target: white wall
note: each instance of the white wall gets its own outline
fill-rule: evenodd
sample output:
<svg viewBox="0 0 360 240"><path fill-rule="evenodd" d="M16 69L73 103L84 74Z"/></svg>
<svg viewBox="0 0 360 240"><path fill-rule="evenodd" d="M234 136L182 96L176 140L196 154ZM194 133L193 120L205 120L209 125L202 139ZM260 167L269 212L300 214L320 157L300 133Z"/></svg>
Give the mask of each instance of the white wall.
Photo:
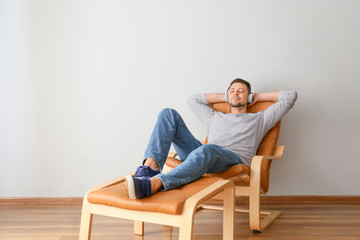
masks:
<svg viewBox="0 0 360 240"><path fill-rule="evenodd" d="M359 161L356 150L360 144L358 135L360 118L357 94L359 90L360 58L359 0L303 1L164 1L48 1L2 0L0 4L1 21L0 28L0 78L0 197L46 197L81 196L92 186L132 171L139 165L158 112L165 107L172 107L179 111L196 137L203 139L207 132L186 105L186 96L199 92L222 92L234 77L242 77L250 81L258 92L285 89L296 89L299 95L296 105L283 120L280 143L286 145L284 160L272 163L270 195L360 195Z"/></svg>

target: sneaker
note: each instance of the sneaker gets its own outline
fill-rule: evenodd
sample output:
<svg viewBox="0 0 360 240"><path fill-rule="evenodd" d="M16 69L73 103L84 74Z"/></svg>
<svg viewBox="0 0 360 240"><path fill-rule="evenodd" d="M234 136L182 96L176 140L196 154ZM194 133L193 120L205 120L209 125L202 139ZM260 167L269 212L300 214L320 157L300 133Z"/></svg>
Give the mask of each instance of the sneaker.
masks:
<svg viewBox="0 0 360 240"><path fill-rule="evenodd" d="M152 195L150 178L148 177L140 177L129 175L128 174L125 178L125 183L128 193L130 199L139 199L147 197L151 195Z"/></svg>
<svg viewBox="0 0 360 240"><path fill-rule="evenodd" d="M152 177L160 173L160 171L158 170L154 170L148 166L141 166L139 167L138 167L135 173L135 176L138 177Z"/></svg>

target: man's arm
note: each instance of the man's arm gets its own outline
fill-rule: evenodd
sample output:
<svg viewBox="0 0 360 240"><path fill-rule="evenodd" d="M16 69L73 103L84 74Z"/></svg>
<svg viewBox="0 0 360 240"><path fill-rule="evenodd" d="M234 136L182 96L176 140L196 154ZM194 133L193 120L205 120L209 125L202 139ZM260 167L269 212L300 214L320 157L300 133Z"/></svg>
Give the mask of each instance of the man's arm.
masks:
<svg viewBox="0 0 360 240"><path fill-rule="evenodd" d="M275 91L273 92L258 93L254 93L254 100L251 104L247 105L250 106L256 103L256 102L263 101L270 101L277 102L280 91Z"/></svg>
<svg viewBox="0 0 360 240"><path fill-rule="evenodd" d="M264 95L259 97L262 101L275 101L275 103L269 107L269 108L264 111L264 118L266 126L266 129L270 129L272 127L291 109L295 103L297 99L297 92L295 91L282 91L278 92L264 93Z"/></svg>
<svg viewBox="0 0 360 240"><path fill-rule="evenodd" d="M206 126L210 115L213 110L212 109L208 102L205 94L196 94L188 97L188 103L190 107L198 118L199 118Z"/></svg>
<svg viewBox="0 0 360 240"><path fill-rule="evenodd" d="M217 103L225 102L225 93L215 93L213 94L205 94L205 96L207 100L208 104L212 104Z"/></svg>

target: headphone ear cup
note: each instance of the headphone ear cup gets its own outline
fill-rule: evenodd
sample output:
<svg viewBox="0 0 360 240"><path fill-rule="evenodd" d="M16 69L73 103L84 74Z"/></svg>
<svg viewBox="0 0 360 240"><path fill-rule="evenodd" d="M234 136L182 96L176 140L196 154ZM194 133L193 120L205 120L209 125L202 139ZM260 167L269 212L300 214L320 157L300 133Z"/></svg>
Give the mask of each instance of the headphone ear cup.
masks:
<svg viewBox="0 0 360 240"><path fill-rule="evenodd" d="M229 89L230 88L228 88L225 93L225 102L229 103L228 95Z"/></svg>
<svg viewBox="0 0 360 240"><path fill-rule="evenodd" d="M252 103L254 99L254 97L253 93L250 93L248 96L248 104Z"/></svg>
<svg viewBox="0 0 360 240"><path fill-rule="evenodd" d="M250 84L250 93L248 95L248 104L252 103L254 100L254 90Z"/></svg>

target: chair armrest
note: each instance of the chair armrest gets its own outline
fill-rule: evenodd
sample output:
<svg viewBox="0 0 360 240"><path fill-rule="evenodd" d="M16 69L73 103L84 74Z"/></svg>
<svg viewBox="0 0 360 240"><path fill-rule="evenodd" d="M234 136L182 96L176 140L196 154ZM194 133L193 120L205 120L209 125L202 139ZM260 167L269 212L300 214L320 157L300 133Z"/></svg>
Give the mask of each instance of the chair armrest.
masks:
<svg viewBox="0 0 360 240"><path fill-rule="evenodd" d="M278 145L276 149L274 154L274 158L271 158L275 160L280 160L282 157L284 152L285 146L283 145Z"/></svg>
<svg viewBox="0 0 360 240"><path fill-rule="evenodd" d="M254 189L254 192L258 192L258 190L255 190L255 188L260 190L261 178L261 171L262 161L265 159L279 160L282 158L284 151L285 146L279 144L276 148L273 156L269 156L255 155L252 160L251 164L250 179L250 192L252 191L251 189Z"/></svg>
<svg viewBox="0 0 360 240"><path fill-rule="evenodd" d="M260 155L264 157L264 159L280 160L282 157L284 152L285 146L283 145L278 145L275 150L274 155L270 156Z"/></svg>

